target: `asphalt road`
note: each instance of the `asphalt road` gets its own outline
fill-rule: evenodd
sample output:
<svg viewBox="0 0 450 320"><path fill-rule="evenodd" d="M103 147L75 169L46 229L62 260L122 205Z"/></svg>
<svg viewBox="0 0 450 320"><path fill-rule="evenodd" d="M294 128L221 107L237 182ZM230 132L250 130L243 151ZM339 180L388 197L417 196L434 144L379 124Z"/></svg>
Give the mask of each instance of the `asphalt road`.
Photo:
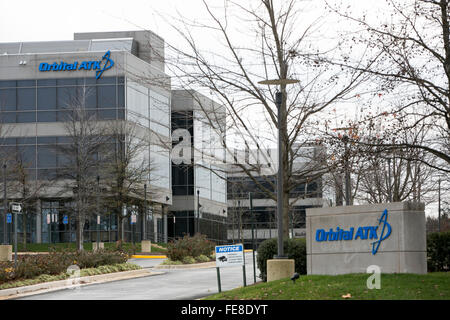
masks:
<svg viewBox="0 0 450 320"><path fill-rule="evenodd" d="M204 297L218 292L217 275L216 267L204 269L154 269L158 272L164 272L164 274L127 280L122 280L106 283L83 286L76 290L72 290L68 289L30 296L22 298L21 300L189 300ZM243 272L242 267L229 267L220 269L221 285L223 292L243 285ZM254 284L252 257L252 253L246 253L246 277L247 285ZM160 263L165 259L132 259L131 262L136 263L145 268L151 268ZM259 271L256 267L256 276L259 276ZM261 280L257 277L257 281Z"/></svg>

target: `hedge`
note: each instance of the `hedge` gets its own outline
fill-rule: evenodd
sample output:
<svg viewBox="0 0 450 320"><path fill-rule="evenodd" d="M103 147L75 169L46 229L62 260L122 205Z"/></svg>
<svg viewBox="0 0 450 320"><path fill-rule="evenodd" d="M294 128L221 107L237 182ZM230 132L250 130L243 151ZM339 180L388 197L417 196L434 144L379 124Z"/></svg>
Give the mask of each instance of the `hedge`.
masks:
<svg viewBox="0 0 450 320"><path fill-rule="evenodd" d="M198 233L191 237L186 235L182 238L178 239L175 241L169 243L167 247L167 256L170 260L175 261L182 261L190 257L194 259L202 255L207 256L211 256L214 251L215 244L211 241L207 240L206 235L198 234Z"/></svg>
<svg viewBox="0 0 450 320"><path fill-rule="evenodd" d="M427 262L428 272L450 271L450 231L438 233L439 232L432 233L427 234Z"/></svg>

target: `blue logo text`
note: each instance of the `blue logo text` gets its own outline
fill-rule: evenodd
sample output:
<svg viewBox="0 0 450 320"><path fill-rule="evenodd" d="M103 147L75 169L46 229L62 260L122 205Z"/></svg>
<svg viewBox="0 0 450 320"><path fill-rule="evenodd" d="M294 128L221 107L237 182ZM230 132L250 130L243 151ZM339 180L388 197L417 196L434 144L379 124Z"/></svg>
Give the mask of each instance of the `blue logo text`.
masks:
<svg viewBox="0 0 450 320"><path fill-rule="evenodd" d="M43 62L39 66L39 71L43 72L48 71L70 71L83 70L87 71L92 70L96 70L96 80L102 77L103 72L109 69L114 65L114 61L110 57L110 51L107 51L104 55L100 61L86 61L80 62L76 61L71 63L67 63L63 61L59 63L55 62L51 64Z"/></svg>

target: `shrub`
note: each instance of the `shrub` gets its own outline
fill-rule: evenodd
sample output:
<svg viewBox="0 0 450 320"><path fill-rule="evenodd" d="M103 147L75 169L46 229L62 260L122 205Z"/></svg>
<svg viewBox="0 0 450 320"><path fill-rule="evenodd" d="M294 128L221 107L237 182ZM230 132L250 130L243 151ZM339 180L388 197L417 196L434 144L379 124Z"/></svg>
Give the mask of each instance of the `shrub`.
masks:
<svg viewBox="0 0 450 320"><path fill-rule="evenodd" d="M295 272L302 274L306 274L306 239L302 238L297 239L285 239L283 244L284 252L289 259L294 259L295 263ZM273 256L277 254L278 249L277 244L278 243L276 238L263 241L258 248L257 253L257 264L259 269L261 273L261 277L265 282L267 279L267 266L266 261L273 258Z"/></svg>
<svg viewBox="0 0 450 320"><path fill-rule="evenodd" d="M97 252L84 251L80 252L72 251L52 251L48 254L19 256L17 267L14 270L14 262L0 262L0 284L14 280L29 279L42 275L57 275L66 271L70 265L78 265L81 269L98 267L104 265L122 264L128 260L128 255L122 252L100 250Z"/></svg>
<svg viewBox="0 0 450 320"><path fill-rule="evenodd" d="M196 263L196 261L193 257L189 256L185 256L187 257L184 257L182 261L184 265L185 264L191 264Z"/></svg>
<svg viewBox="0 0 450 320"><path fill-rule="evenodd" d="M178 260L174 261L172 261L172 260L168 258L168 259L165 260L160 264L165 265L179 265L183 264L182 262Z"/></svg>
<svg viewBox="0 0 450 320"><path fill-rule="evenodd" d="M88 251L84 251L77 254L75 258L78 266L82 269L87 268L94 268L105 265L109 265L120 264L124 263L128 260L128 256L126 253L114 251L100 250L96 252Z"/></svg>
<svg viewBox="0 0 450 320"><path fill-rule="evenodd" d="M167 249L167 256L170 260L175 261L183 261L183 259L189 256L195 258L201 255L210 256L214 249L214 243L206 239L206 235L197 234L192 237L188 236L187 235L168 244Z"/></svg>
<svg viewBox="0 0 450 320"><path fill-rule="evenodd" d="M431 233L427 235L427 262L428 272L445 271L450 271L450 231L445 232L437 233Z"/></svg>
<svg viewBox="0 0 450 320"><path fill-rule="evenodd" d="M196 261L200 263L207 262L209 262L211 259L207 256L202 254L202 255L199 256L195 258Z"/></svg>

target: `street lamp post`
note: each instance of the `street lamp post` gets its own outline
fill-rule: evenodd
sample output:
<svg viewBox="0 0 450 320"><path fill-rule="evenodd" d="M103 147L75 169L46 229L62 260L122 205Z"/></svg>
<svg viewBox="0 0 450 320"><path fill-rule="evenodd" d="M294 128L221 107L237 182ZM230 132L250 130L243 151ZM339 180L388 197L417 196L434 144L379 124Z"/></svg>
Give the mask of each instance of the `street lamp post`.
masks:
<svg viewBox="0 0 450 320"><path fill-rule="evenodd" d="M349 139L347 135L344 135L343 137L345 156L345 188L346 204L347 206L351 205L351 197L350 178L349 165L348 160L349 156L348 147L348 141Z"/></svg>
<svg viewBox="0 0 450 320"><path fill-rule="evenodd" d="M391 159L389 158L387 159L388 165L388 202L392 202L392 198L391 181Z"/></svg>
<svg viewBox="0 0 450 320"><path fill-rule="evenodd" d="M238 231L238 241L240 241L243 245L243 237L241 237L242 223L241 217L241 213L240 200L238 200Z"/></svg>
<svg viewBox="0 0 450 320"><path fill-rule="evenodd" d="M249 194L249 203L250 215L252 222L252 249L253 267L254 283L256 283L256 271L255 252L255 241L254 232L255 218L253 212L253 199L251 191Z"/></svg>
<svg viewBox="0 0 450 320"><path fill-rule="evenodd" d="M200 190L197 190L197 219L196 223L197 221L196 232L194 233L200 233L199 225L200 213L200 209L199 196Z"/></svg>
<svg viewBox="0 0 450 320"><path fill-rule="evenodd" d="M100 179L99 175L97 175L97 193L96 197L97 221L97 250L99 249L100 237L100 230L99 232L100 226L100 218L99 199L100 187L99 183Z"/></svg>
<svg viewBox="0 0 450 320"><path fill-rule="evenodd" d="M3 211L4 215L3 228L3 235L4 233L3 241L4 245L7 245L7 201L6 188L7 190L6 181L6 164L3 164L3 177L4 197L3 206L4 210Z"/></svg>
<svg viewBox="0 0 450 320"><path fill-rule="evenodd" d="M438 186L438 230L439 234L441 230L440 226L441 224L441 194L440 196L441 190L440 186L441 184L441 179L439 176L438 184L439 188Z"/></svg>
<svg viewBox="0 0 450 320"><path fill-rule="evenodd" d="M274 258L284 258L283 237L283 182L283 143L282 138L284 125L282 107L282 92L278 91L276 94L276 102L278 110L278 166L277 189L277 197L278 231L278 255Z"/></svg>
<svg viewBox="0 0 450 320"><path fill-rule="evenodd" d="M142 232L143 234L142 238L143 240L147 240L146 234L147 216L147 184L144 184L144 211L142 227L143 228Z"/></svg>
<svg viewBox="0 0 450 320"><path fill-rule="evenodd" d="M276 97L275 101L277 106L278 112L278 164L277 187L277 216L278 238L278 248L277 255L273 257L276 259L284 259L287 257L284 255L283 244L283 176L284 172L283 163L283 137L286 125L285 121L284 110L282 106L283 96L282 90L288 84L298 83L298 80L288 79L276 79L274 80L270 80L260 81L259 84L268 85L280 85L281 91L276 91Z"/></svg>

